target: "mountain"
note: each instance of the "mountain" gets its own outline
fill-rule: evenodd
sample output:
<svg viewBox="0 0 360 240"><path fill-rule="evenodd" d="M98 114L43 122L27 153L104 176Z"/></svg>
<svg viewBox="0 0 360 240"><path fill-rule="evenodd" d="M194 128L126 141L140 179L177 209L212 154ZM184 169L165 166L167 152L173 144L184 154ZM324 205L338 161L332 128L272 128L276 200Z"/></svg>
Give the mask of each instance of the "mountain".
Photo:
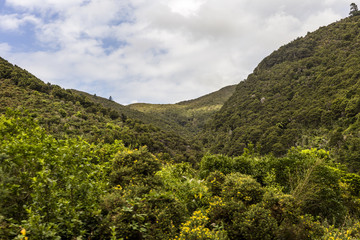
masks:
<svg viewBox="0 0 360 240"><path fill-rule="evenodd" d="M153 122L152 123L160 128L165 127L166 130L174 129L179 133L189 138L193 138L197 134L203 129L206 123L211 117L211 116L221 108L226 100L233 94L236 86L232 85L223 88L219 90L196 99L181 102L174 104L151 104L141 103L131 104L127 106L129 109L136 110L152 117L152 119L162 119L168 122L164 123L158 122L162 125L159 125Z"/></svg>
<svg viewBox="0 0 360 240"><path fill-rule="evenodd" d="M56 85L46 84L25 70L13 65L0 57L0 113L5 113L8 108L15 109L34 118L43 127L50 133L60 139L69 136L79 136L83 137L90 142L96 142L103 141L107 143L112 143L116 140L120 140L127 146L138 147L146 145L152 153L159 153L167 155L180 161L191 161L195 164L195 157L201 152L199 147L192 147L190 143L174 132L166 132L150 124L147 124L141 121L142 113L129 110L129 109L118 104L114 107L112 102L107 100L108 104L101 104L93 100L89 95L79 94L79 91L71 90L66 90Z"/></svg>
<svg viewBox="0 0 360 240"><path fill-rule="evenodd" d="M241 154L250 143L254 144L261 153L265 154L271 152L276 155L282 155L292 146L314 147L332 150L339 160L348 164L355 170L360 170L359 134L360 126L360 72L359 68L360 56L360 20L359 16L344 19L299 38L280 48L264 59L246 79L238 84L234 93L225 103L221 110L215 114L208 127L203 141L214 153L222 153L235 156Z"/></svg>

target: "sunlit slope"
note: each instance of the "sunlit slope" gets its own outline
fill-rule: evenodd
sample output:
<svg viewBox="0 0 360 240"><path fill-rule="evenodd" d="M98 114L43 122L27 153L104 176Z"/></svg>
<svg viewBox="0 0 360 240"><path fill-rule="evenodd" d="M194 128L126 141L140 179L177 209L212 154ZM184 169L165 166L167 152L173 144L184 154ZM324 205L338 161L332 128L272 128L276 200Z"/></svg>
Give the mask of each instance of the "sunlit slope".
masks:
<svg viewBox="0 0 360 240"><path fill-rule="evenodd" d="M128 108L142 112L154 118L160 118L170 123L170 128L179 131L185 135L193 137L195 135L204 128L205 124L211 117L211 116L221 108L226 100L233 94L236 86L234 85L225 87L217 91L193 100L185 101L174 104L152 104L140 103L128 105Z"/></svg>

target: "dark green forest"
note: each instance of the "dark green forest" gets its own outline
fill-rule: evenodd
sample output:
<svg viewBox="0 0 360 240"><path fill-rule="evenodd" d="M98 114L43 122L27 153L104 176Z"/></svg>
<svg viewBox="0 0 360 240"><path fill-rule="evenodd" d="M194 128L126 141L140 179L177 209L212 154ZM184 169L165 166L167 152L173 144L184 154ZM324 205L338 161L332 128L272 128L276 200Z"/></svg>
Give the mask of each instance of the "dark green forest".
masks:
<svg viewBox="0 0 360 240"><path fill-rule="evenodd" d="M140 104L124 106L105 98L43 82L25 70L0 58L0 239L139 239L179 239L188 240L207 239L283 240L324 239L360 239L360 33L360 16L354 11L351 16L293 41L275 51L261 62L245 81L194 100L164 105Z"/></svg>
<svg viewBox="0 0 360 240"><path fill-rule="evenodd" d="M360 171L359 132L360 90L359 85L360 73L359 68L360 56L359 29L360 25L359 16L348 18L319 29L280 48L262 61L248 78L239 84L235 92L216 115L211 123L207 128L209 134L202 140L214 152L235 156L241 154L249 143L256 145L259 152L263 154L272 153L277 156L285 154L289 148L295 146L323 148L331 151L331 155L338 161L347 165L351 171L356 172Z"/></svg>

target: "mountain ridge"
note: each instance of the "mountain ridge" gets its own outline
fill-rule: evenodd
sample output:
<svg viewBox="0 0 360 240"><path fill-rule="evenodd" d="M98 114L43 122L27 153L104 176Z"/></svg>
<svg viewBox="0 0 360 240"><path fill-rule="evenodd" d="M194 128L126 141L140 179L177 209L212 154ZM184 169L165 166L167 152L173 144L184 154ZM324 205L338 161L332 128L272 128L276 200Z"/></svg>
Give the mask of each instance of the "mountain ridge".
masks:
<svg viewBox="0 0 360 240"><path fill-rule="evenodd" d="M145 113L150 116L157 117L170 121L169 129L178 129L183 134L191 138L203 130L204 126L213 114L221 108L226 100L231 96L235 89L236 85L231 85L222 88L219 90L191 100L183 101L173 104L158 104L138 103L127 105L130 109Z"/></svg>
<svg viewBox="0 0 360 240"><path fill-rule="evenodd" d="M251 143L257 145L261 153L268 153L272 152L277 155L285 154L290 147L299 146L325 148L333 151L341 156L343 162L347 162L359 169L359 160L353 156L346 156L345 149L353 148L356 141L357 119L360 108L359 93L359 85L360 39L359 31L360 19L357 15L342 20L321 28L279 48L262 61L258 65L245 81L239 83L234 94L224 104L220 111L215 114L207 130L207 137L202 140L214 152L235 155L242 154L244 148ZM344 140L334 143L334 137L340 134Z"/></svg>

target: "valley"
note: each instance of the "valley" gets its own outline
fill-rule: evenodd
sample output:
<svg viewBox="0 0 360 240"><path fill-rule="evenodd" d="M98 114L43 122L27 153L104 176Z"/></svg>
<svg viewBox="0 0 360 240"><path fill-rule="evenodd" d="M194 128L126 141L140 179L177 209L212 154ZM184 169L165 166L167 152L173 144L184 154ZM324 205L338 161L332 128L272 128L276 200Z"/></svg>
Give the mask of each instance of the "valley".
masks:
<svg viewBox="0 0 360 240"><path fill-rule="evenodd" d="M226 87L199 98L174 104L156 104L138 103L125 106L108 99L44 82L24 69L0 57L0 239L235 239L360 239L360 233L360 30L360 15L353 15L298 38L276 50L260 62L248 78L236 85Z"/></svg>

